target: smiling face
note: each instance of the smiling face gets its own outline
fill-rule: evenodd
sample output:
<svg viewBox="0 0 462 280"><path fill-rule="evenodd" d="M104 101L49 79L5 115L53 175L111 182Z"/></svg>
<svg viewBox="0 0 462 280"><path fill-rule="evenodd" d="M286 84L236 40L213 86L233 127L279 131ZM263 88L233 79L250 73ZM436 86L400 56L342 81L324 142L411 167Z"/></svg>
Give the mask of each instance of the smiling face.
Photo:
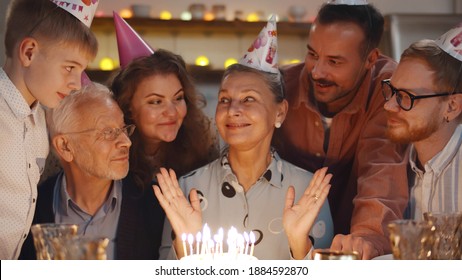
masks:
<svg viewBox="0 0 462 280"><path fill-rule="evenodd" d="M30 44L29 49L25 51L26 57L30 54L30 59L26 58L24 71L24 88L20 89L29 105L30 105L36 100L47 107L52 108L56 107L65 96L69 95L72 90L76 90L81 88L81 76L89 61L88 55L77 47L70 47L69 45L63 44L47 48L41 47L37 41L33 42L29 41L24 44Z"/></svg>
<svg viewBox="0 0 462 280"><path fill-rule="evenodd" d="M333 24L323 25L318 23L314 23L311 29L307 44L308 52L304 62L312 81L314 97L319 102L327 104L338 102L340 107L346 106L355 94L354 90L370 65L364 62L361 52L361 45L364 40L364 35L362 30L354 23L338 22Z"/></svg>
<svg viewBox="0 0 462 280"><path fill-rule="evenodd" d="M136 125L137 129L145 143L152 143L157 144L161 142L170 142L174 141L182 124L187 112L187 106L185 101L183 88L177 76L173 74L168 74L164 75L153 75L142 80L138 86L131 101L130 108L132 119Z"/></svg>
<svg viewBox="0 0 462 280"><path fill-rule="evenodd" d="M243 72L229 74L222 82L219 94L215 118L216 124L219 132L224 141L230 146L230 149L249 150L261 147L265 150L269 149L276 122L283 122L285 116L286 104L285 100L281 103L276 103L274 94L272 93L262 77L254 73Z"/></svg>
<svg viewBox="0 0 462 280"><path fill-rule="evenodd" d="M418 142L427 139L433 135L438 131L444 119L445 105L448 102L443 98L439 97L415 100L414 105L410 111L405 111L400 108L396 100L396 94L391 99L385 103L384 107L387 112L387 133L390 139L395 142L404 143ZM413 58L404 60L400 62L390 81L395 88L404 89L416 95L428 95L435 92L434 83L434 71L421 59L417 59Z"/></svg>
<svg viewBox="0 0 462 280"><path fill-rule="evenodd" d="M74 153L74 161L71 163L88 175L96 178L113 180L122 179L127 175L129 167L129 149L131 142L128 136L124 133L120 133L115 140L106 140L100 132L105 129L110 128L123 128L124 124L123 113L113 99L95 104L81 110L82 116L87 116L80 119L74 131L85 131L91 129L95 129L85 133L70 134Z"/></svg>

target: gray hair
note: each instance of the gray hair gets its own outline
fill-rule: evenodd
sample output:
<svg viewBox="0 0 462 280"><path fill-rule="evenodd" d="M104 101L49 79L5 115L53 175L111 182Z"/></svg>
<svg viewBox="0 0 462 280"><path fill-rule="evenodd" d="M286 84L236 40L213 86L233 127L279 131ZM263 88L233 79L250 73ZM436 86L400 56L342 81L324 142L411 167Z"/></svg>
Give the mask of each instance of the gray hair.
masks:
<svg viewBox="0 0 462 280"><path fill-rule="evenodd" d="M56 108L50 109L47 113L47 121L51 138L58 134L69 132L72 132L82 116L81 113L83 108L87 107L93 104L101 103L110 100L115 103L112 93L105 85L94 83L86 86L84 86L79 90L73 91L70 95L64 98Z"/></svg>

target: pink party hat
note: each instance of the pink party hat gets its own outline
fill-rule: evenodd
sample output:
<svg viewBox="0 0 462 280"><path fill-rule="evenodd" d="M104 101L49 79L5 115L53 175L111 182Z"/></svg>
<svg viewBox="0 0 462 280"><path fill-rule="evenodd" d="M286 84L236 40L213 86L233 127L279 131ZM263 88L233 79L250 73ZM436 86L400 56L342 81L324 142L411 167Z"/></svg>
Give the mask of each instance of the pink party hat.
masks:
<svg viewBox="0 0 462 280"><path fill-rule="evenodd" d="M100 0L68 0L64 1L56 0L50 0L55 4L70 13L77 18L88 27L90 27L96 11L98 5Z"/></svg>
<svg viewBox="0 0 462 280"><path fill-rule="evenodd" d="M455 58L460 61L462 61L462 22L444 34L436 40L435 41L438 46L443 50Z"/></svg>
<svg viewBox="0 0 462 280"><path fill-rule="evenodd" d="M353 5L351 6L358 5L368 5L367 1L365 0L332 0L328 2L328 4L333 5Z"/></svg>
<svg viewBox="0 0 462 280"><path fill-rule="evenodd" d="M127 65L134 59L139 57L151 55L154 51L137 33L126 21L115 12L113 13L116 33L119 56L120 64L121 68L123 68Z"/></svg>
<svg viewBox="0 0 462 280"><path fill-rule="evenodd" d="M81 78L81 87L87 86L93 84L93 83L86 73L85 70L83 73L82 71Z"/></svg>
<svg viewBox="0 0 462 280"><path fill-rule="evenodd" d="M277 41L277 37L276 18L273 14L269 20L267 24L261 31L256 39L253 43L248 49L245 55L239 60L239 64L245 65L262 71L267 72L278 74L278 55L277 50L278 46Z"/></svg>

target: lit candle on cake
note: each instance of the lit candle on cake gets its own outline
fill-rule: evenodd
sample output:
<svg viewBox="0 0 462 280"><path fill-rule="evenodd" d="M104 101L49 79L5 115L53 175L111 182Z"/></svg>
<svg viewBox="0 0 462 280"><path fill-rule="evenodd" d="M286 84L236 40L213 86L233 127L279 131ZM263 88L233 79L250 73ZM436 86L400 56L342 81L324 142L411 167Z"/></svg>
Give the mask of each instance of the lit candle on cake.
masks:
<svg viewBox="0 0 462 280"><path fill-rule="evenodd" d="M198 232L196 235L196 254L199 254L200 250L201 234L201 232Z"/></svg>
<svg viewBox="0 0 462 280"><path fill-rule="evenodd" d="M244 232L245 245L245 254L248 254L249 250L249 234L246 232Z"/></svg>
<svg viewBox="0 0 462 280"><path fill-rule="evenodd" d="M215 234L213 238L213 239L215 242L215 251L214 249L215 254L218 254L220 251L219 245L220 247L219 238L219 234Z"/></svg>
<svg viewBox="0 0 462 280"><path fill-rule="evenodd" d="M212 238L208 239L208 245L207 254L214 254L214 245L215 245L213 240L211 239Z"/></svg>
<svg viewBox="0 0 462 280"><path fill-rule="evenodd" d="M223 228L219 228L218 232L219 240L220 254L223 254L223 246L224 232Z"/></svg>
<svg viewBox="0 0 462 280"><path fill-rule="evenodd" d="M190 254L194 254L193 247L194 240L194 236L190 233L189 235L188 233L188 242L190 250Z"/></svg>
<svg viewBox="0 0 462 280"><path fill-rule="evenodd" d="M236 246L237 232L236 228L232 227L231 228L228 232L227 245L228 243L228 253L230 253L231 254L236 252Z"/></svg>
<svg viewBox="0 0 462 280"><path fill-rule="evenodd" d="M244 238L242 234L238 234L237 237L237 245L239 254L243 254L244 252L245 243Z"/></svg>
<svg viewBox="0 0 462 280"><path fill-rule="evenodd" d="M184 233L182 234L182 238L183 246L184 256L187 256L186 241L187 237L186 233Z"/></svg>
<svg viewBox="0 0 462 280"><path fill-rule="evenodd" d="M253 256L255 243L255 235L252 230L249 235L249 237L251 244L250 255Z"/></svg>
<svg viewBox="0 0 462 280"><path fill-rule="evenodd" d="M210 229L207 224L205 224L203 229L202 238L202 243L201 254L203 254L207 253L208 240L211 238L211 234Z"/></svg>

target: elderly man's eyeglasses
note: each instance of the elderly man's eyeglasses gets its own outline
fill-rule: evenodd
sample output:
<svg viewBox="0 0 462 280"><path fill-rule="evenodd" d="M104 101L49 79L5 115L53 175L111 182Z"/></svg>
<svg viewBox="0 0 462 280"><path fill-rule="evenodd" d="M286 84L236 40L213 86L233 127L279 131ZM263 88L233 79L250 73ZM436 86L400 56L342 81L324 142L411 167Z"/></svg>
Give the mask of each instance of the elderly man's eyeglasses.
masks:
<svg viewBox="0 0 462 280"><path fill-rule="evenodd" d="M403 110L408 111L412 109L415 100L420 99L436 97L447 96L451 95L452 93L445 92L443 93L437 93L429 95L425 95L417 96L404 89L398 89L391 85L390 81L391 80L387 79L382 81L382 93L386 101L389 101L396 93L396 99L398 104Z"/></svg>
<svg viewBox="0 0 462 280"><path fill-rule="evenodd" d="M82 131L77 132L73 132L63 133L64 134L73 134L86 133L94 131L97 131L99 136L108 141L113 141L117 139L121 133L123 133L129 137L132 135L136 127L134 124L132 124L126 126L122 128L105 128L101 130L95 129L90 129Z"/></svg>

